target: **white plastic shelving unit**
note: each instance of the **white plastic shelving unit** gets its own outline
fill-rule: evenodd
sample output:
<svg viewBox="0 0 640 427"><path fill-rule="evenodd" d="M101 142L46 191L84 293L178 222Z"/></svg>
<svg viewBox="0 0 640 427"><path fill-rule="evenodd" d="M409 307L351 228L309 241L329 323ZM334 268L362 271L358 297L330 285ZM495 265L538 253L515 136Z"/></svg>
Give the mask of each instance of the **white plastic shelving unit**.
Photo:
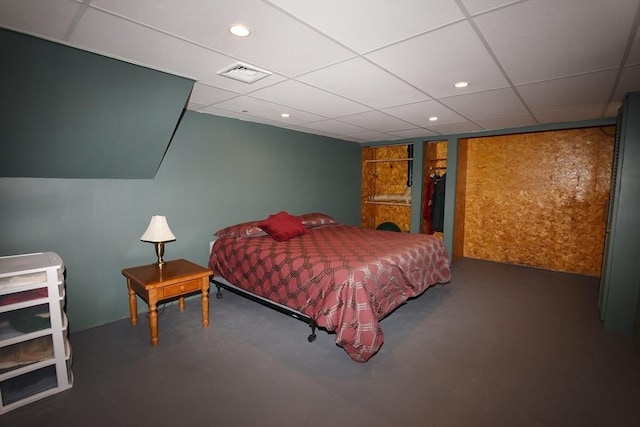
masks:
<svg viewBox="0 0 640 427"><path fill-rule="evenodd" d="M0 414L70 388L73 383L71 368L71 349L68 339L68 324L64 309L65 299L64 265L62 259L54 252L38 253L0 257Z"/></svg>

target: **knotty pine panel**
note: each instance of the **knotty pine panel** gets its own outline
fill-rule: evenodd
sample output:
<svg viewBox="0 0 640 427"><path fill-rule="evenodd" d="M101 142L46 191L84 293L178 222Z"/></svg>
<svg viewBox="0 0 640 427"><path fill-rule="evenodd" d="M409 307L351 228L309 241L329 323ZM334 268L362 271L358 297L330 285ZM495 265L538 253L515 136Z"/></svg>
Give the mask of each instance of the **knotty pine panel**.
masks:
<svg viewBox="0 0 640 427"><path fill-rule="evenodd" d="M464 218L464 256L468 257L594 276L600 276L604 241L606 208L609 194L615 127L566 130L470 139L467 147Z"/></svg>

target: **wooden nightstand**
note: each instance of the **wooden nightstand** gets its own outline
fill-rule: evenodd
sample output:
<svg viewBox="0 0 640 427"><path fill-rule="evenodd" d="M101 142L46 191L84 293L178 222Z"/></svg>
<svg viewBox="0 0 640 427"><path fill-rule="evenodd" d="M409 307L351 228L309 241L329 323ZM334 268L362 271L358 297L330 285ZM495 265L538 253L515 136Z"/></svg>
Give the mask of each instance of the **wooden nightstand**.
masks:
<svg viewBox="0 0 640 427"><path fill-rule="evenodd" d="M166 262L162 269L153 264L123 269L122 274L126 277L129 296L129 304L132 326L138 323L136 293L147 302L149 310L150 341L153 346L157 345L159 340L158 333L158 325L157 302L179 296L179 310L184 311L184 296L198 291L202 292L202 327L207 327L209 323L209 276L214 272L184 259L180 259Z"/></svg>

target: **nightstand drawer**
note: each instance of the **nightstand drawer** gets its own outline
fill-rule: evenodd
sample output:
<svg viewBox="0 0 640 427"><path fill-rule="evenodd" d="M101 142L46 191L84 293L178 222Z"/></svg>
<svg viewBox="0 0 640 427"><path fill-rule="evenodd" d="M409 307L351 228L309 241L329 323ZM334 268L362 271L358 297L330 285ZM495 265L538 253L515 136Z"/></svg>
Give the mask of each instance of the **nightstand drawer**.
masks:
<svg viewBox="0 0 640 427"><path fill-rule="evenodd" d="M163 291L163 298L167 298L184 294L202 289L202 279L196 279L192 280L173 285L168 286L161 288Z"/></svg>

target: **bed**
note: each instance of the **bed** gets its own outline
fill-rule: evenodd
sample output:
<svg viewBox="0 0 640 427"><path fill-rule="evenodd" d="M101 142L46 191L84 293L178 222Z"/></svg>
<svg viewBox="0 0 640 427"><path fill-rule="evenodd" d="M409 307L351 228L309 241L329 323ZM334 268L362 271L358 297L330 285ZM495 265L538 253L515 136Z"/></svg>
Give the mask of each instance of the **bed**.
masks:
<svg viewBox="0 0 640 427"><path fill-rule="evenodd" d="M429 286L451 282L451 274L447 252L442 241L431 235L365 229L344 225L324 213L310 213L298 216L282 211L264 220L247 222L230 226L218 231L210 252L209 267L214 271L211 282L217 286L220 299L220 288L229 288L308 322L312 329L309 341L315 339L315 328L319 327L336 334L336 342L355 362L366 362L379 350L385 340L379 321L411 298L420 296Z"/></svg>

